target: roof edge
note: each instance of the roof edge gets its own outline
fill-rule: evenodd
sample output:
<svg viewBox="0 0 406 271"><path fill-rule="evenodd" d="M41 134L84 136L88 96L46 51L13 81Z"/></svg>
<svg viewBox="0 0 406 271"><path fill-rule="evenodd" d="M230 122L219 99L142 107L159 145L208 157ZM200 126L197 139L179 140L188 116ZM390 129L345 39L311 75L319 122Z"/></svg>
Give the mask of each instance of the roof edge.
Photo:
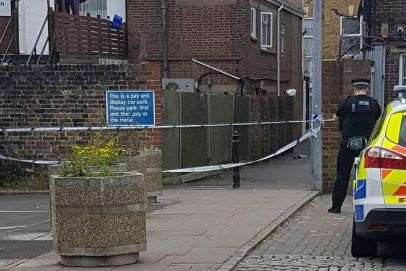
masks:
<svg viewBox="0 0 406 271"><path fill-rule="evenodd" d="M284 5L284 9L289 12L293 14L302 18L305 16L305 12L304 11L299 9L295 7L290 4L280 0L265 0L268 2L278 6L282 6L282 4Z"/></svg>

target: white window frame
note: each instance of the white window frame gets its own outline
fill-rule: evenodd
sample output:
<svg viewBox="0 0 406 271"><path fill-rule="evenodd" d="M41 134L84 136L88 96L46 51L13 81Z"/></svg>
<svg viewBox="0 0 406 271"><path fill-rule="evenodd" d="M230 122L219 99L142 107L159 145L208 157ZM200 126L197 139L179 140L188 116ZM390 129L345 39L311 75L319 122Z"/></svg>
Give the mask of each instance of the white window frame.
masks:
<svg viewBox="0 0 406 271"><path fill-rule="evenodd" d="M251 38L256 39L257 39L257 9L255 7L251 7L251 17L250 34Z"/></svg>
<svg viewBox="0 0 406 271"><path fill-rule="evenodd" d="M281 52L284 53L285 53L285 45L286 39L285 41L286 36L285 29L286 31L286 27L284 23L281 23L280 28L280 40Z"/></svg>
<svg viewBox="0 0 406 271"><path fill-rule="evenodd" d="M273 13L271 12L261 12L261 49L269 51L273 46ZM269 36L270 44L264 44L263 36L264 32L263 23L263 16L266 15L270 17L270 23Z"/></svg>
<svg viewBox="0 0 406 271"><path fill-rule="evenodd" d="M354 34L344 34L343 31L343 19L346 17L340 17L340 34L341 38L354 38L358 37L360 40L360 46L359 50L361 50L363 47L363 16L360 16L359 20L360 28L360 33ZM350 19L349 17L348 19Z"/></svg>
<svg viewBox="0 0 406 271"><path fill-rule="evenodd" d="M399 85L406 85L406 76L405 72L406 68L406 54L402 54L400 55L399 68Z"/></svg>

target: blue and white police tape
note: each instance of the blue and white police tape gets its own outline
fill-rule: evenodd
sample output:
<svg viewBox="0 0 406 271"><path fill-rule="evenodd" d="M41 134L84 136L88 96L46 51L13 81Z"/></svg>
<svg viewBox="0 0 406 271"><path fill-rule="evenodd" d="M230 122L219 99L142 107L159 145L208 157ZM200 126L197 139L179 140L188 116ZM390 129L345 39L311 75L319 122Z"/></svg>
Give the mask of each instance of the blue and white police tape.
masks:
<svg viewBox="0 0 406 271"><path fill-rule="evenodd" d="M14 158L5 156L4 155L0 155L0 160L5 160L12 161L29 164L43 165L47 166L48 165L56 165L60 162L56 161L38 160L19 159Z"/></svg>
<svg viewBox="0 0 406 271"><path fill-rule="evenodd" d="M178 169L166 170L162 173L196 173L216 171L221 170L228 169L245 166L264 161L268 160L285 152L293 148L302 142L309 138L313 137L319 133L322 127L319 127L307 133L298 139L293 141L277 151L269 155L259 159L253 161L241 163L233 163L217 165L197 167Z"/></svg>
<svg viewBox="0 0 406 271"><path fill-rule="evenodd" d="M7 133L22 133L45 132L62 132L85 131L116 130L123 130L158 129L189 128L220 127L235 127L248 126L267 125L284 124L307 123L311 123L311 131L297 140L292 142L274 153L260 159L254 161L243 163L233 163L221 165L169 170L163 171L165 173L183 173L206 172L239 167L267 160L280 154L294 147L299 143L311 137L317 137L317 133L321 130L321 126L315 129L314 124L319 121L321 125L328 121L334 121L334 119L329 119L327 120L323 119L321 115L313 115L311 120L287 121L263 122L233 123L208 124L194 125L177 125L155 126L142 127L138 126L134 127L99 127L95 126L91 127L48 127L26 128L0 128L0 132ZM55 165L59 163L59 161L47 160L41 160L21 159L9 157L0 154L0 160L6 160L39 165Z"/></svg>
<svg viewBox="0 0 406 271"><path fill-rule="evenodd" d="M309 123L313 120L287 120L285 121L256 122L232 123L203 124L190 124L151 126L114 126L110 127L104 126L73 127L67 127L63 126L59 127L51 127L11 128L0 128L0 133L23 133L46 132L63 132L86 131L116 130L132 130L155 129L168 129L191 128L220 127L230 127L253 126L285 124Z"/></svg>

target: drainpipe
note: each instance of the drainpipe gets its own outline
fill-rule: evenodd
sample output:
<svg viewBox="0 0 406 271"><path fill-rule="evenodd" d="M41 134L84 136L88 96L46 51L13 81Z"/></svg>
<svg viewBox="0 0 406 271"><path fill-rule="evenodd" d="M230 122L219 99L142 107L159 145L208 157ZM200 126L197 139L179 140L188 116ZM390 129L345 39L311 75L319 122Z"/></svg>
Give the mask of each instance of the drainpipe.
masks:
<svg viewBox="0 0 406 271"><path fill-rule="evenodd" d="M281 93L281 87L280 78L281 80L280 71L280 61L281 55L280 45L281 47L280 32L280 16L281 12L284 7L284 6L283 2L279 8L278 7L277 20L277 89L278 97L280 97Z"/></svg>
<svg viewBox="0 0 406 271"><path fill-rule="evenodd" d="M167 0L162 0L162 7L161 5L162 13L162 22L161 43L161 50L162 58L163 78L167 78L168 76L168 69L169 71L168 62L168 13L168 9Z"/></svg>

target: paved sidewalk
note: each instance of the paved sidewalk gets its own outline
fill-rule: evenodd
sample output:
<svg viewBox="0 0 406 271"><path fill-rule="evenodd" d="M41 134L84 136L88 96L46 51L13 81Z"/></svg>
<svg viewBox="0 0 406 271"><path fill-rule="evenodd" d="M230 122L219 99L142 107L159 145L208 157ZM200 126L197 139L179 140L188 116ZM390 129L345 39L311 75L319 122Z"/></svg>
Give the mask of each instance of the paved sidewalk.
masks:
<svg viewBox="0 0 406 271"><path fill-rule="evenodd" d="M288 212L293 212L292 207L314 196L314 192L296 190L244 189L236 191L226 188L191 188L182 190L178 189L164 190L164 196L159 200L169 203L167 207L150 213L147 218L148 242L148 251L142 254L142 259L140 264L115 268L103 268L103 270L168 270L172 271L179 270L215 270L219 267L248 241L255 237L258 232ZM10 270L84 270L72 268L64 268L58 265L56 256L53 252L18 265Z"/></svg>
<svg viewBox="0 0 406 271"><path fill-rule="evenodd" d="M385 271L406 270L406 254L402 244L379 243L379 258L353 258L350 251L352 227L352 202L351 197L347 197L342 214L338 215L329 214L327 210L331 202L331 195L324 195L317 198L296 214L294 218L280 227L242 261L235 271L261 271L296 270L308 271L321 270L325 271L334 270L361 271Z"/></svg>

